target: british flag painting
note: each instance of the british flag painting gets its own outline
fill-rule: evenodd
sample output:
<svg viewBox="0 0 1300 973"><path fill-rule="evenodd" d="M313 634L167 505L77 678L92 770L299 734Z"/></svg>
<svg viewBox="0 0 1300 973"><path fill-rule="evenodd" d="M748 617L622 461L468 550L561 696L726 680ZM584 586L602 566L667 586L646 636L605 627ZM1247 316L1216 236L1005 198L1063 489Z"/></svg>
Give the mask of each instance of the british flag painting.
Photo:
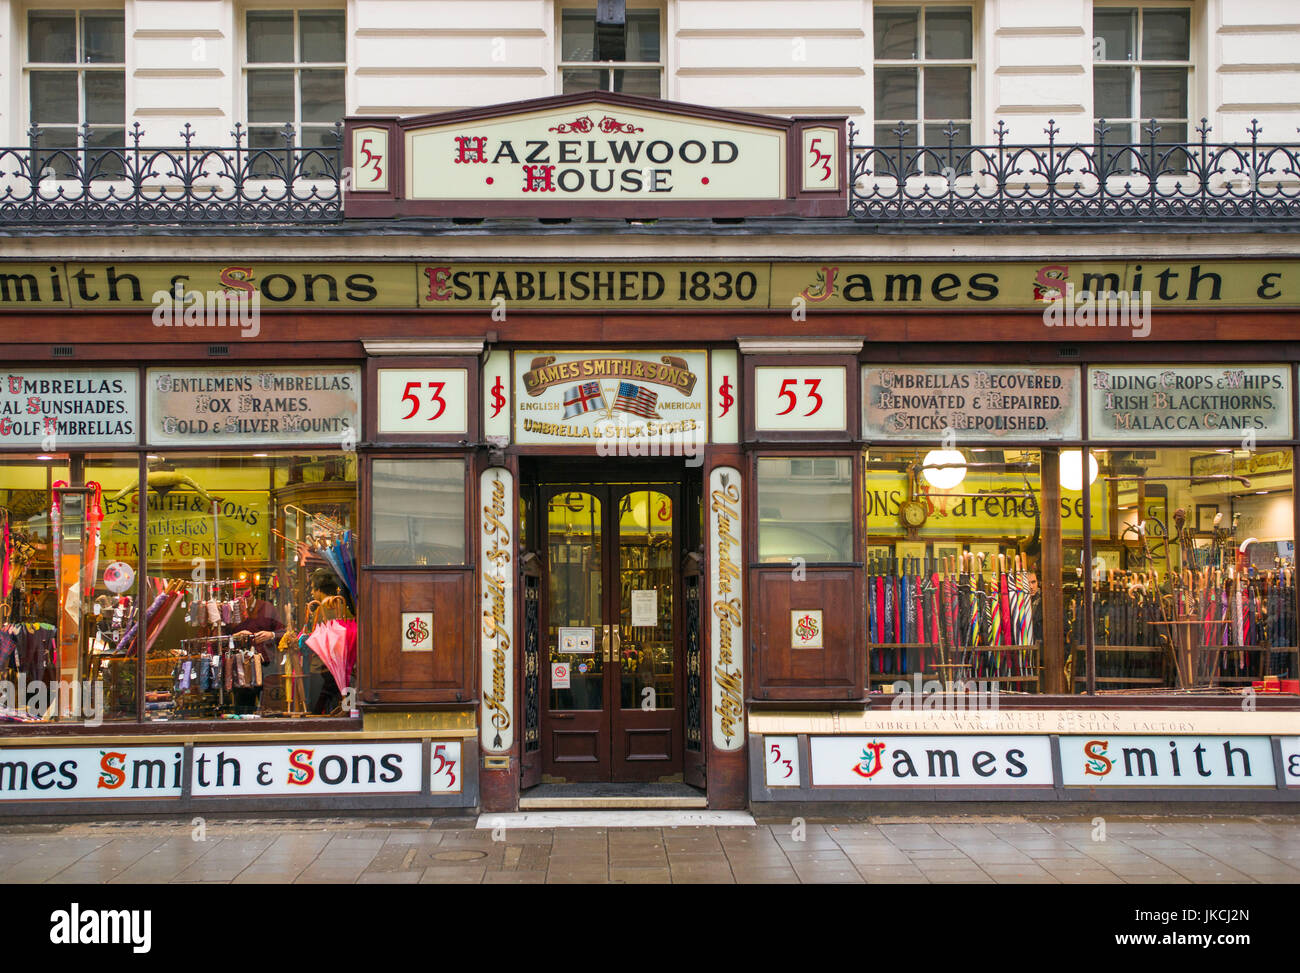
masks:
<svg viewBox="0 0 1300 973"><path fill-rule="evenodd" d="M630 382L620 381L618 392L614 405L614 409L623 411L649 419L656 419L660 418L654 410L657 403L657 393Z"/></svg>
<svg viewBox="0 0 1300 973"><path fill-rule="evenodd" d="M564 421L589 412L608 409L608 407L598 381L578 384L565 391L563 402L565 407L563 415Z"/></svg>

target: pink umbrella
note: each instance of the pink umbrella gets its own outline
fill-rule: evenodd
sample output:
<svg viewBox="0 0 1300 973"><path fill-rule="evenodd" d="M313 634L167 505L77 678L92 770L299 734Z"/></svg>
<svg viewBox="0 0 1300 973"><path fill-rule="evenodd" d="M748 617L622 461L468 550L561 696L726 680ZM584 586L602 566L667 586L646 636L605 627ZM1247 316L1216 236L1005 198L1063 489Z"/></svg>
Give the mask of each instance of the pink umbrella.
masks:
<svg viewBox="0 0 1300 973"><path fill-rule="evenodd" d="M307 640L307 644L322 660L334 678L340 692L350 684L350 678L357 659L357 622L350 619L335 619L318 624Z"/></svg>

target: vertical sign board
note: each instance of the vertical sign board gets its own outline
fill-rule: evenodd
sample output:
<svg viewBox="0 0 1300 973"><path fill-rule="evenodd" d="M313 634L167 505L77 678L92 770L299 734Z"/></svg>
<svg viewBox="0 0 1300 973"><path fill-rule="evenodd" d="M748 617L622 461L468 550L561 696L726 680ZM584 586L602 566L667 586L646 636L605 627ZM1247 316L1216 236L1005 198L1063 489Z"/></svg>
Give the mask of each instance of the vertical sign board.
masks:
<svg viewBox="0 0 1300 973"><path fill-rule="evenodd" d="M709 537L712 547L709 565L711 616L710 632L712 733L714 746L720 750L736 751L744 741L743 635L743 565L741 543L742 517L742 483L739 471L732 467L717 467L710 473L709 510Z"/></svg>
<svg viewBox="0 0 1300 973"><path fill-rule="evenodd" d="M710 354L710 365L712 442L717 443L735 443L739 441L739 427L740 405L738 386L739 366L739 356L737 350L714 350Z"/></svg>
<svg viewBox="0 0 1300 973"><path fill-rule="evenodd" d="M467 370L459 368L379 368L377 374L378 395L377 426L379 434L410 434L443 435L468 432Z"/></svg>
<svg viewBox="0 0 1300 973"><path fill-rule="evenodd" d="M1060 736L1063 782L1064 786L1229 787L1274 787L1276 783L1271 740L1262 736L1229 737L1225 736L1126 736L1109 734L1093 736Z"/></svg>
<svg viewBox="0 0 1300 973"><path fill-rule="evenodd" d="M483 427L485 440L500 447L509 444L512 409L511 402L509 352L497 350L489 353L483 372L482 390L483 400Z"/></svg>
<svg viewBox="0 0 1300 973"><path fill-rule="evenodd" d="M487 753L502 753L510 750L513 739L513 718L514 532L516 523L513 476L506 468L492 467L482 473L480 485L481 524L480 529L481 657L484 710L481 722L482 747Z"/></svg>

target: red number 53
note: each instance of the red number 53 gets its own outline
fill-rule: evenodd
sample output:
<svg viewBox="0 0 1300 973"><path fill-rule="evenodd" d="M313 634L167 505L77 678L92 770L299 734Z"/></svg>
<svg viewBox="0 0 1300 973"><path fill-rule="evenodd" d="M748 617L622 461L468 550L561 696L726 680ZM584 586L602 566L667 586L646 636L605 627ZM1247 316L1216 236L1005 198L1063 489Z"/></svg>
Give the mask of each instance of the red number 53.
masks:
<svg viewBox="0 0 1300 973"><path fill-rule="evenodd" d="M442 395L446 382L428 382L428 387L431 391L430 402L437 404L436 412L428 417L429 421L437 420L445 411L447 404ZM401 418L406 420L414 417L420 408L420 401L412 390L421 388L424 383L416 382L408 382L401 399L411 403L411 411Z"/></svg>
<svg viewBox="0 0 1300 973"><path fill-rule="evenodd" d="M786 415L792 412L796 406L798 401L797 393L793 387L797 387L799 380L788 378L783 381L777 396L788 399L788 404L786 408L776 414L778 415ZM824 402L823 397L817 391L820 385L820 379L804 379L803 384L808 386L807 397L815 401L814 406L802 415L806 417L811 416L820 410Z"/></svg>

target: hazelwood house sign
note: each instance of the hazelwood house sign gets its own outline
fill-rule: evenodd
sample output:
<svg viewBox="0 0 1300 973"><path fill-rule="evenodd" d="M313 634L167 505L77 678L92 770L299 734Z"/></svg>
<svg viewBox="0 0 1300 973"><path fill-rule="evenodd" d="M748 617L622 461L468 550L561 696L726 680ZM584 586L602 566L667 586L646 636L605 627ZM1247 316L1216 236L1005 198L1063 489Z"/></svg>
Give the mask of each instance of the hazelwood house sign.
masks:
<svg viewBox="0 0 1300 973"><path fill-rule="evenodd" d="M684 216L771 215L831 216L844 214L844 117L791 120L708 108L608 92L593 91L464 111L402 119L348 119L347 127L353 179L345 203L345 215L374 218L398 216Z"/></svg>

